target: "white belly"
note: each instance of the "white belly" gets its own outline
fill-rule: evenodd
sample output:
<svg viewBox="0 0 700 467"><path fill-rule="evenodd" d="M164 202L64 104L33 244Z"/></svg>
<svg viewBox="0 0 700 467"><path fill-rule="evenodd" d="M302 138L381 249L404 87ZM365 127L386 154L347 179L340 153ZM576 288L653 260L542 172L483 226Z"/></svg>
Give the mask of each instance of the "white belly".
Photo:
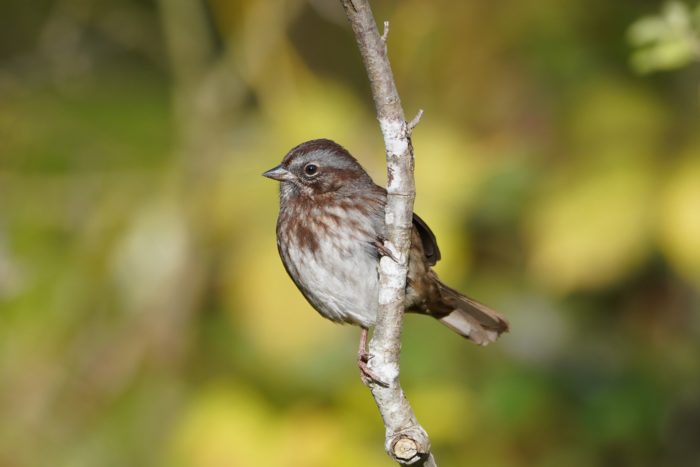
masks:
<svg viewBox="0 0 700 467"><path fill-rule="evenodd" d="M289 244L279 244L280 251L287 264L287 268L303 294L316 310L328 319L369 327L374 325L376 320L378 283L377 260L373 253L368 235L351 238L342 236L338 228L317 239L316 249L299 247L299 239L289 238Z"/></svg>

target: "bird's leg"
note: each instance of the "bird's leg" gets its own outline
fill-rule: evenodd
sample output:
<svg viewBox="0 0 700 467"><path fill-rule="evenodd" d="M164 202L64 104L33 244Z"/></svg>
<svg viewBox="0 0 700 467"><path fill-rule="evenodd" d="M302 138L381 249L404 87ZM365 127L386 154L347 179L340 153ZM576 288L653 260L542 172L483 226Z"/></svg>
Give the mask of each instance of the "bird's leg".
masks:
<svg viewBox="0 0 700 467"><path fill-rule="evenodd" d="M367 344L368 330L366 327L361 327L361 332L358 353L358 358L357 362L360 373L361 380L365 385L369 385L375 383L381 386L388 387L388 384L379 379L368 367L368 363L371 355L368 353L366 348Z"/></svg>

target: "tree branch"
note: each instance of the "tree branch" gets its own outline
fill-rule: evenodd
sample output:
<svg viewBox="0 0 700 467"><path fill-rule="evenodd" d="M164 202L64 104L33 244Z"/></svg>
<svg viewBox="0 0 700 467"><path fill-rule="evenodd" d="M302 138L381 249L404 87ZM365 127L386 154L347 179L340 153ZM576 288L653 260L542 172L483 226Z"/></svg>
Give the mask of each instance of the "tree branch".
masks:
<svg viewBox="0 0 700 467"><path fill-rule="evenodd" d="M368 367L388 387L378 384L368 384L382 416L386 430L385 449L392 458L402 465L435 466L427 433L418 422L400 386L399 373L400 342L404 308L405 287L411 238L413 205L415 194L413 150L410 135L412 129L418 122L422 111L408 124L405 118L387 54L386 42L389 30L388 22L384 23L384 33L380 37L368 0L341 0L353 30L367 72L386 149L388 181L387 190L387 202L385 215L386 235L385 247L392 254L381 258L379 270L379 305L377 321L369 348L370 357Z"/></svg>

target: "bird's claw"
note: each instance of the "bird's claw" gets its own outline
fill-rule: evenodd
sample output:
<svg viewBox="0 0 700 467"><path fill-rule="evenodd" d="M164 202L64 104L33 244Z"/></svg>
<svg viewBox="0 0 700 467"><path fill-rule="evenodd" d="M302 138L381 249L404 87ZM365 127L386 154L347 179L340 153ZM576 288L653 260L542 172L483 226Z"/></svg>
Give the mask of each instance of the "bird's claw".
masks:
<svg viewBox="0 0 700 467"><path fill-rule="evenodd" d="M384 238L379 237L374 240L373 244L381 256L386 256L392 259L394 262L399 263L398 259L395 256L384 244Z"/></svg>
<svg viewBox="0 0 700 467"><path fill-rule="evenodd" d="M389 384L383 381L370 370L368 366L368 363L371 356L368 352L360 352L358 355L358 359L357 363L360 371L360 377L363 383L368 386L372 384L376 384L383 387L388 388Z"/></svg>

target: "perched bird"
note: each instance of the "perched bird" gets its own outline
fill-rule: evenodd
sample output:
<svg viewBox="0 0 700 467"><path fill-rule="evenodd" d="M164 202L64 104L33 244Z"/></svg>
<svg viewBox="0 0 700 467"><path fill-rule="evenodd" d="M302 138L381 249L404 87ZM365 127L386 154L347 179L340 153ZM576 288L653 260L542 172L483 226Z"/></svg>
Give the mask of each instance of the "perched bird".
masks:
<svg viewBox="0 0 700 467"><path fill-rule="evenodd" d="M280 182L280 210L276 229L278 250L287 273L310 304L323 316L333 321L357 325L362 328L358 361L361 372L368 376L366 347L367 329L376 323L378 304L378 263L384 251L386 190L375 184L355 158L339 144L327 139L306 141L290 150L279 165L262 174ZM435 235L421 218L414 214L412 236L404 306L406 311L432 316L454 331L480 345L485 345L495 341L500 334L508 330L508 323L499 313L443 284L431 268L441 258Z"/></svg>

